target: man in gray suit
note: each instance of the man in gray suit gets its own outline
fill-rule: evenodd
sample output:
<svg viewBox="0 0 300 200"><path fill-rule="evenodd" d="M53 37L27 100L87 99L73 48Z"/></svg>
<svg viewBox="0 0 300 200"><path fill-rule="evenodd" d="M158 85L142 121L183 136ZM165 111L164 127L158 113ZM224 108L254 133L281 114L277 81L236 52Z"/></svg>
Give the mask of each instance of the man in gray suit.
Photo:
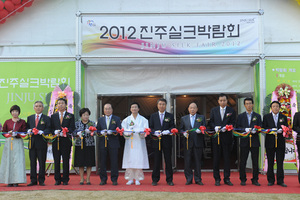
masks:
<svg viewBox="0 0 300 200"><path fill-rule="evenodd" d="M205 116L197 114L198 109L197 104L193 102L189 104L188 110L190 114L182 117L181 120L181 127L180 129L184 136L185 137L184 142L185 146L184 147L184 162L185 164L184 171L186 179L187 180L186 185L192 184L193 180L193 172L191 168L192 158L193 156L194 160L194 177L195 183L199 185L203 185L201 175L201 163L204 145L204 136L199 129L200 126L206 126L205 120ZM193 131L188 131L192 129L197 129Z"/></svg>

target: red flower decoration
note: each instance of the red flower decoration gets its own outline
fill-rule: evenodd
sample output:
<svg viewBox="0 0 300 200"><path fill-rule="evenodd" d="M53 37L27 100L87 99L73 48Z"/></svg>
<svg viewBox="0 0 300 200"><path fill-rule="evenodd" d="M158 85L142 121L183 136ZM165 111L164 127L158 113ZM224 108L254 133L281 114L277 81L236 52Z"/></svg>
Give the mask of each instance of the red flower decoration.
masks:
<svg viewBox="0 0 300 200"><path fill-rule="evenodd" d="M144 131L146 136L149 135L150 135L151 129L149 128L145 128L145 130Z"/></svg>
<svg viewBox="0 0 300 200"><path fill-rule="evenodd" d="M95 131L97 130L97 128L92 126L90 126L89 129L91 132L91 136L93 136Z"/></svg>
<svg viewBox="0 0 300 200"><path fill-rule="evenodd" d="M67 134L69 131L67 127L64 127L63 129L62 127L63 137L67 137Z"/></svg>
<svg viewBox="0 0 300 200"><path fill-rule="evenodd" d="M226 125L225 127L227 131L229 131L233 130L233 125Z"/></svg>
<svg viewBox="0 0 300 200"><path fill-rule="evenodd" d="M172 130L171 128L171 133L174 135L178 133L178 129L174 128Z"/></svg>
<svg viewBox="0 0 300 200"><path fill-rule="evenodd" d="M204 132L206 129L206 127L204 126L200 126L199 128L201 131L203 135L204 133Z"/></svg>
<svg viewBox="0 0 300 200"><path fill-rule="evenodd" d="M8 133L4 133L6 134L1 134L6 138L8 138L12 136Z"/></svg>
<svg viewBox="0 0 300 200"><path fill-rule="evenodd" d="M122 136L123 136L124 128L120 129L118 126L116 129L117 133L121 134L119 135Z"/></svg>
<svg viewBox="0 0 300 200"><path fill-rule="evenodd" d="M34 128L32 129L32 133L34 133L34 135L37 135L39 131L38 129Z"/></svg>
<svg viewBox="0 0 300 200"><path fill-rule="evenodd" d="M261 128L260 126L255 125L254 128L258 130L262 129Z"/></svg>

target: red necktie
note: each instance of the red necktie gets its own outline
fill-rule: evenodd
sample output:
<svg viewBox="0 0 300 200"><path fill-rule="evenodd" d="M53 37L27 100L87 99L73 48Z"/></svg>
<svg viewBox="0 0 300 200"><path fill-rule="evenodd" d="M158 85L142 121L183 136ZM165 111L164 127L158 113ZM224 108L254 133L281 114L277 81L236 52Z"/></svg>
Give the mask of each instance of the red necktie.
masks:
<svg viewBox="0 0 300 200"><path fill-rule="evenodd" d="M37 127L39 120L39 115L36 115L35 126L36 127Z"/></svg>

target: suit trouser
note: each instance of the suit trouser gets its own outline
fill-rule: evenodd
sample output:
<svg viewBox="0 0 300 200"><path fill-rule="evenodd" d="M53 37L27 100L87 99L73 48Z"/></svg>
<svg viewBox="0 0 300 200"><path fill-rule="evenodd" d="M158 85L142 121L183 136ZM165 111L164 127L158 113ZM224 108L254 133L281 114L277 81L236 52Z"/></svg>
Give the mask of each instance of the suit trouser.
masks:
<svg viewBox="0 0 300 200"><path fill-rule="evenodd" d="M240 147L240 180L245 182L247 181L246 174L246 163L248 158L249 152L250 151L251 151L251 155L253 171L253 175L252 182L254 181L258 181L259 167L258 169L259 151L259 147L251 147L251 149L248 145L247 147Z"/></svg>
<svg viewBox="0 0 300 200"><path fill-rule="evenodd" d="M55 180L57 181L68 182L69 180L69 170L70 166L69 163L71 148L73 146L68 145L64 145L64 143L60 142L59 151L56 144L52 147L54 160L55 170ZM60 163L61 157L62 155L63 165L63 176L61 179L60 168Z"/></svg>
<svg viewBox="0 0 300 200"><path fill-rule="evenodd" d="M202 181L201 174L201 163L203 151L203 147L195 148L197 147L192 147L188 149L187 150L185 146L184 153L184 171L187 182L192 182L193 180L193 172L191 168L192 160L192 156L194 159L194 178L195 182L199 182Z"/></svg>
<svg viewBox="0 0 300 200"><path fill-rule="evenodd" d="M34 147L33 148L29 150L30 166L30 178L32 183L37 183L37 181L41 184L42 183L44 183L45 179L45 165L47 152L47 148L41 148L38 149ZM37 178L37 159L39 162L39 173L38 180Z"/></svg>
<svg viewBox="0 0 300 200"><path fill-rule="evenodd" d="M167 147L166 148L163 144L160 152L159 148L154 148L154 165L152 175L152 179L154 182L158 182L160 179L160 169L162 157L162 150L163 152L165 161L166 175L166 181L168 182L172 182L173 180L172 160L171 158L172 152L172 148L171 146Z"/></svg>
<svg viewBox="0 0 300 200"><path fill-rule="evenodd" d="M107 148L99 148L100 150L100 169L99 173L101 181L102 181L106 182L108 178L107 175L107 154L109 153L111 165L111 181L114 182L118 180L119 173L118 168L118 148L111 148L105 147Z"/></svg>
<svg viewBox="0 0 300 200"><path fill-rule="evenodd" d="M285 148L266 148L266 151L268 163L267 175L267 179L269 183L274 183L275 181L274 168L274 164L275 152L276 154L277 172L277 184L285 183L284 182L284 172L283 165L285 154Z"/></svg>
<svg viewBox="0 0 300 200"><path fill-rule="evenodd" d="M224 144L222 141L219 146L218 143L213 141L212 143L213 153L213 174L215 181L221 181L220 174L220 169L219 171L220 166L221 152L221 148L222 148L224 163L224 182L230 181L230 154L232 147L232 145L230 144Z"/></svg>

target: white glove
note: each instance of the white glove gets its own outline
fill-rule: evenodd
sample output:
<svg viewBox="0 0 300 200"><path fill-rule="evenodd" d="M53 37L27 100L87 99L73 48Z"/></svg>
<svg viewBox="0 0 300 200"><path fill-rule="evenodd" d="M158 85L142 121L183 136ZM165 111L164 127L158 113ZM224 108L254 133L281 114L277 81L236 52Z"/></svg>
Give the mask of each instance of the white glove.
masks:
<svg viewBox="0 0 300 200"><path fill-rule="evenodd" d="M196 133L199 133L197 134L201 133L201 130L200 129L196 129Z"/></svg>
<svg viewBox="0 0 300 200"><path fill-rule="evenodd" d="M216 126L215 128L215 132L218 132L219 131L221 127L220 126Z"/></svg>
<svg viewBox="0 0 300 200"><path fill-rule="evenodd" d="M12 137L16 137L17 135L17 133L13 132L12 133Z"/></svg>
<svg viewBox="0 0 300 200"><path fill-rule="evenodd" d="M277 130L277 133L281 134L283 131L281 128Z"/></svg>
<svg viewBox="0 0 300 200"><path fill-rule="evenodd" d="M100 134L101 133L103 135L107 134L106 133L106 130L101 130Z"/></svg>
<svg viewBox="0 0 300 200"><path fill-rule="evenodd" d="M245 128L245 132L247 132L251 131L251 128Z"/></svg>
<svg viewBox="0 0 300 200"><path fill-rule="evenodd" d="M63 137L63 132L60 132L60 137Z"/></svg>
<svg viewBox="0 0 300 200"><path fill-rule="evenodd" d="M134 131L135 134L139 134L141 132L139 131Z"/></svg>
<svg viewBox="0 0 300 200"><path fill-rule="evenodd" d="M85 129L85 133L89 134L90 133L92 132L88 129Z"/></svg>
<svg viewBox="0 0 300 200"><path fill-rule="evenodd" d="M255 128L254 130L253 128L251 131L252 134L255 134L256 132Z"/></svg>
<svg viewBox="0 0 300 200"><path fill-rule="evenodd" d="M54 133L56 135L58 135L60 132L60 130L55 130Z"/></svg>
<svg viewBox="0 0 300 200"><path fill-rule="evenodd" d="M32 129L28 129L27 133L30 134L32 133Z"/></svg>
<svg viewBox="0 0 300 200"><path fill-rule="evenodd" d="M277 128L272 128L271 131L273 131L277 132Z"/></svg>
<svg viewBox="0 0 300 200"><path fill-rule="evenodd" d="M39 130L38 133L40 135L42 135L44 132L45 131Z"/></svg>
<svg viewBox="0 0 300 200"><path fill-rule="evenodd" d="M143 133L141 133L138 135L142 138L145 138L145 133L141 132Z"/></svg>
<svg viewBox="0 0 300 200"><path fill-rule="evenodd" d="M158 137L161 135L161 132L159 131L155 131L154 134L157 138Z"/></svg>
<svg viewBox="0 0 300 200"><path fill-rule="evenodd" d="M187 139L188 134L189 133L185 132L183 133L184 137L186 137Z"/></svg>
<svg viewBox="0 0 300 200"><path fill-rule="evenodd" d="M226 130L226 127L224 127L220 130L223 132L227 131Z"/></svg>
<svg viewBox="0 0 300 200"><path fill-rule="evenodd" d="M108 130L107 133L109 135L111 135L113 133L112 130Z"/></svg>
<svg viewBox="0 0 300 200"><path fill-rule="evenodd" d="M164 130L163 132L162 130L162 135L169 135L170 133L170 131L168 130Z"/></svg>
<svg viewBox="0 0 300 200"><path fill-rule="evenodd" d="M78 133L77 131L77 136L81 137L82 133L80 130Z"/></svg>
<svg viewBox="0 0 300 200"><path fill-rule="evenodd" d="M127 136L130 136L131 134L131 132L125 132L123 133Z"/></svg>

